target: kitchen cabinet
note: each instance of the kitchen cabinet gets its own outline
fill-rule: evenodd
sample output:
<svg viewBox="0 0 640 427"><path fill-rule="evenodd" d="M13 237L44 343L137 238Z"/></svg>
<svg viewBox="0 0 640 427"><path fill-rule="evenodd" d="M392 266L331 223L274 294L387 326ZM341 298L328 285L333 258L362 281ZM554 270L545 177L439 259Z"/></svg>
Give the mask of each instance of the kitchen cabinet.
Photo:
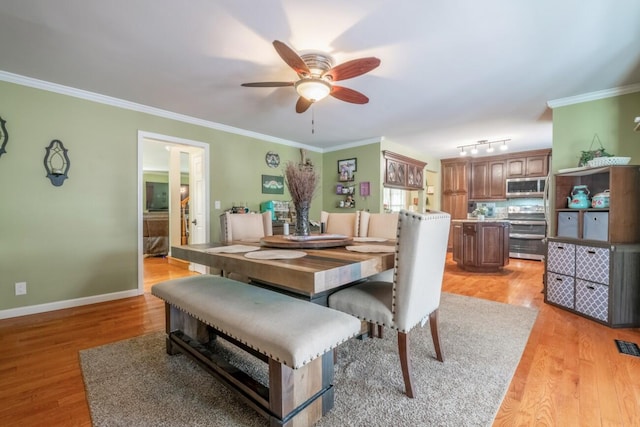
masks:
<svg viewBox="0 0 640 427"><path fill-rule="evenodd" d="M455 220L453 224L453 258L459 267L467 271L480 272L495 272L509 264L509 223L505 221L495 221Z"/></svg>
<svg viewBox="0 0 640 427"><path fill-rule="evenodd" d="M469 195L468 194L468 169L469 163L466 159L463 160L457 159L445 159L441 161L442 179L442 186L441 207L442 211L450 213L452 219L466 219L467 217ZM454 231L452 222L449 235L448 250L453 250L453 235Z"/></svg>
<svg viewBox="0 0 640 427"><path fill-rule="evenodd" d="M424 186L424 170L426 163L385 150L382 153L385 161L384 186L389 187L411 190L422 190Z"/></svg>
<svg viewBox="0 0 640 427"><path fill-rule="evenodd" d="M488 161L475 161L471 163L471 176L470 183L471 191L470 200L504 200L506 191L505 176L505 160L490 160Z"/></svg>
<svg viewBox="0 0 640 427"><path fill-rule="evenodd" d="M506 161L506 178L542 177L546 176L548 173L550 150L537 150L524 153L512 154Z"/></svg>
<svg viewBox="0 0 640 427"><path fill-rule="evenodd" d="M545 302L573 312L612 327L640 327L640 212L640 166L610 166L609 167L591 168L555 175L555 209L556 227L548 241L545 268ZM574 186L586 185L592 194L610 189L609 208L567 209L567 199Z"/></svg>
<svg viewBox="0 0 640 427"><path fill-rule="evenodd" d="M467 171L469 162L465 160L453 159L441 160L442 178L442 194L459 193L467 193L468 189L468 178Z"/></svg>

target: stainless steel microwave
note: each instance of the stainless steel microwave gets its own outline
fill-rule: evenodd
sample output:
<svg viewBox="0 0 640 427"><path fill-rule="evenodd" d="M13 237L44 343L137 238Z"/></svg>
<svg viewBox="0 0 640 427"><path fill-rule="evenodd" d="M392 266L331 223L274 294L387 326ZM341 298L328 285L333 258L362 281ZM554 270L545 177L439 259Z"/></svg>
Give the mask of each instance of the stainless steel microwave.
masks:
<svg viewBox="0 0 640 427"><path fill-rule="evenodd" d="M544 197L545 185L546 178L542 177L543 178L524 178L506 179L506 198L519 197Z"/></svg>

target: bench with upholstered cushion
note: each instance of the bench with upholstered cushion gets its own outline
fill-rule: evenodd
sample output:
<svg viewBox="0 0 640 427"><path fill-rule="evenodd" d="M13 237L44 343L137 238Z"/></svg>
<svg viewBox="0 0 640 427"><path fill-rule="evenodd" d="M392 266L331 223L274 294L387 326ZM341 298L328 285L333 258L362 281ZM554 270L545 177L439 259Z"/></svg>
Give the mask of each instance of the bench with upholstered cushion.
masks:
<svg viewBox="0 0 640 427"><path fill-rule="evenodd" d="M362 324L357 318L331 309L269 290L217 276L204 275L166 281L152 286L152 294L164 300L166 304L167 352L171 354L181 351L198 361L203 367L240 396L274 425L311 425L333 407L333 348L359 333ZM268 363L269 371L269 386L265 387L236 368L207 356L210 352L208 347L217 335Z"/></svg>

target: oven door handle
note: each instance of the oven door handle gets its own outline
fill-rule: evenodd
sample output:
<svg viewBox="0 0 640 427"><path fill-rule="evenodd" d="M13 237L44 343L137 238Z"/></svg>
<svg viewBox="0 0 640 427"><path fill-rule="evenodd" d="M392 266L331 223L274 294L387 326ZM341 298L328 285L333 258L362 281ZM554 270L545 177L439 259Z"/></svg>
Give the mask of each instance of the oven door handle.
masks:
<svg viewBox="0 0 640 427"><path fill-rule="evenodd" d="M536 240L540 240L545 238L545 235L527 234L520 234L516 233L514 234L510 234L509 237L512 238L523 239Z"/></svg>

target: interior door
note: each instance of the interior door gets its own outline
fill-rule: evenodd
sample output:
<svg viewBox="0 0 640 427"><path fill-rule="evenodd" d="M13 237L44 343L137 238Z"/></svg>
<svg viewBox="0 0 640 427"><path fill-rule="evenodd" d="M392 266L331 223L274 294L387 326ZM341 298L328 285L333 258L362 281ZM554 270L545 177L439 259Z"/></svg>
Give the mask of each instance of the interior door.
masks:
<svg viewBox="0 0 640 427"><path fill-rule="evenodd" d="M205 192L206 186L204 164L204 150L200 149L191 150L190 161L190 166L189 187L194 190L190 195L190 225L189 244L206 243L208 240L206 222L206 196ZM193 270L203 274L207 273L208 267L197 264L192 264Z"/></svg>
<svg viewBox="0 0 640 427"><path fill-rule="evenodd" d="M180 204L181 172L185 167L176 155L172 162L168 153L175 151L179 154L189 153L189 174L191 214L196 223L191 225L190 230L189 243L203 243L207 242L209 231L209 202L208 198L209 156L209 144L202 142L142 131L138 131L138 186L139 190L138 205L138 290L140 294L144 294L144 267L143 216L145 209L143 202L145 197L144 186L144 171L165 171L169 170L168 175L173 176L175 194L169 198L179 202L174 210L178 222L172 227L177 240L174 244L180 246L182 236L180 218ZM206 272L207 268L193 265L191 269L200 272Z"/></svg>

